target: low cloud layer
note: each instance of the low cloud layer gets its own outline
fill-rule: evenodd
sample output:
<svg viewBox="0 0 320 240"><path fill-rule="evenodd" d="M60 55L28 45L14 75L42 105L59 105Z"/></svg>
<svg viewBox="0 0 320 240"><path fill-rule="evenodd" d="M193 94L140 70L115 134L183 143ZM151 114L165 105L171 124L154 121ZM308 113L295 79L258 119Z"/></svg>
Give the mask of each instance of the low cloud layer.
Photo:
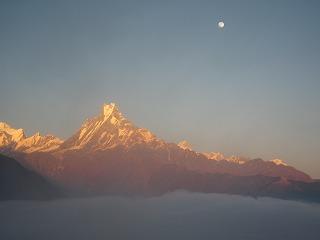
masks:
<svg viewBox="0 0 320 240"><path fill-rule="evenodd" d="M258 200L246 197L212 194L197 194L181 192L177 192L160 197L150 198L133 198L105 197L90 199L73 199L45 202L32 202L12 201L0 203L0 239L75 239L79 240L96 239L218 239L222 240L233 239L257 240L284 239L306 239L311 240L319 238L320 218L320 205L308 204L291 201L287 201L264 198Z"/></svg>

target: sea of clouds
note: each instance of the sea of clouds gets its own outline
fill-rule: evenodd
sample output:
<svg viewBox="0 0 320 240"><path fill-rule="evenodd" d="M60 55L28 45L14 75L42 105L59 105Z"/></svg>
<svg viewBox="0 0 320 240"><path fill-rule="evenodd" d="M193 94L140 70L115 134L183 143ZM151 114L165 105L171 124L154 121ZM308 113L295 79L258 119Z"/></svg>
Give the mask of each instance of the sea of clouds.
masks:
<svg viewBox="0 0 320 240"><path fill-rule="evenodd" d="M211 239L227 240L231 239L244 240L266 240L301 239L316 240L320 239L320 204L314 204L265 198L254 199L249 197L217 194L204 194L181 192L175 192L160 197L144 198L107 197L81 199L69 199L44 202L22 201L12 201L0 202L0 239L6 240L23 239L69 240L108 239L114 240L129 239L150 239L154 240L173 239Z"/></svg>

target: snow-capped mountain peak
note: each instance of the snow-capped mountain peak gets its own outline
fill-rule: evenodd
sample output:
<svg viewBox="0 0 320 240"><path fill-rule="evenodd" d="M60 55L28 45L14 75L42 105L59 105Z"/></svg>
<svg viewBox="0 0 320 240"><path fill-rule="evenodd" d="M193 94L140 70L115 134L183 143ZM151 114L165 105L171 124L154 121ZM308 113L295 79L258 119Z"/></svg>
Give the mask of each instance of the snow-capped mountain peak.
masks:
<svg viewBox="0 0 320 240"><path fill-rule="evenodd" d="M272 159L274 160L271 160L269 161L275 164L278 165L288 166L283 160L279 159Z"/></svg>
<svg viewBox="0 0 320 240"><path fill-rule="evenodd" d="M39 132L37 132L37 133L33 135L18 142L15 147L15 150L28 153L35 152L47 152L52 151L56 149L61 145L63 141L58 138L51 135L49 135L41 136Z"/></svg>
<svg viewBox="0 0 320 240"><path fill-rule="evenodd" d="M156 138L156 136L146 129L137 127L125 118L114 103L103 104L102 113L98 116L87 120L76 133L63 144L62 148L67 149L79 149L88 148L94 150L99 150L108 149L120 145L128 147L141 143L160 143L161 141Z"/></svg>
<svg viewBox="0 0 320 240"><path fill-rule="evenodd" d="M8 124L4 122L0 122L0 130L9 129L11 129L11 126Z"/></svg>
<svg viewBox="0 0 320 240"><path fill-rule="evenodd" d="M61 140L51 135L41 136L39 132L30 137L26 137L23 129L16 129L12 128L8 123L0 122L0 149L10 149L15 151L31 153L36 151L41 152L45 152L53 150L58 148L62 142Z"/></svg>
<svg viewBox="0 0 320 240"><path fill-rule="evenodd" d="M15 129L13 128L8 124L4 122L0 122L0 147L4 147L18 142L25 138L25 135L23 129Z"/></svg>
<svg viewBox="0 0 320 240"><path fill-rule="evenodd" d="M209 153L204 153L204 154L208 159L213 160L219 161L221 160L225 160L225 158L223 154L219 152L211 152Z"/></svg>
<svg viewBox="0 0 320 240"><path fill-rule="evenodd" d="M235 155L232 155L228 157L224 157L226 156L222 153L218 152L211 152L209 153L204 153L204 154L208 159L218 161L224 160L230 162L238 164L243 164L249 160L248 158L243 157Z"/></svg>
<svg viewBox="0 0 320 240"><path fill-rule="evenodd" d="M104 104L103 107L103 115L105 119L109 118L112 114L115 110L115 112L119 112L118 107L113 103L109 103L111 104Z"/></svg>
<svg viewBox="0 0 320 240"><path fill-rule="evenodd" d="M185 140L182 141L177 144L177 145L184 150L188 150L192 151L192 145L188 142Z"/></svg>

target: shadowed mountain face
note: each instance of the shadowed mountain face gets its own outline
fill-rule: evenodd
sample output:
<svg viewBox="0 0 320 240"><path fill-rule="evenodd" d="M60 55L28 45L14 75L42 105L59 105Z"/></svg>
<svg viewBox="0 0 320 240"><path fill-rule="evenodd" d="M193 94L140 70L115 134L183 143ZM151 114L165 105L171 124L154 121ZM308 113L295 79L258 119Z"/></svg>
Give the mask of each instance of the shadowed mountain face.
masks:
<svg viewBox="0 0 320 240"><path fill-rule="evenodd" d="M158 138L147 129L138 128L123 116L115 104L108 104L103 106L101 114L91 119L87 120L75 134L64 142L54 137L43 137L39 135L26 138L21 130L12 129L9 125L2 123L2 130L0 130L0 149L14 156L24 164L42 175L59 183L73 191L78 191L82 194L97 195L103 194L148 195L160 194L179 189L184 189L197 192L213 192L230 193L260 196L273 196L285 198L289 197L302 199L319 200L319 184L314 182L308 175L286 164L282 160L264 161L260 159L251 160L235 156L226 158L220 153L212 153L206 154L193 151L187 142L183 142L178 145L173 143L168 143Z"/></svg>
<svg viewBox="0 0 320 240"><path fill-rule="evenodd" d="M161 154L157 155L153 150L147 149L141 149L137 145L134 149L126 150L120 147L111 150L107 150L99 152L89 158L85 154L81 155L80 152L70 152L62 158L57 160L53 155L51 159L47 158L44 153L36 153L27 156L24 160L38 171L53 179L71 190L77 192L81 195L92 196L109 194L124 195L137 195L150 196L159 195L180 189L182 189L192 192L215 193L227 193L254 196L269 196L287 199L296 199L320 202L320 183L314 182L306 182L290 180L284 177L275 177L259 175L240 176L228 174L214 173L192 170L182 163L167 160L163 160ZM201 158L195 161L202 161Z"/></svg>
<svg viewBox="0 0 320 240"><path fill-rule="evenodd" d="M42 200L56 198L62 196L58 188L53 185L43 177L36 173L23 167L20 163L13 159L0 154L0 200L13 200L17 199L22 200Z"/></svg>

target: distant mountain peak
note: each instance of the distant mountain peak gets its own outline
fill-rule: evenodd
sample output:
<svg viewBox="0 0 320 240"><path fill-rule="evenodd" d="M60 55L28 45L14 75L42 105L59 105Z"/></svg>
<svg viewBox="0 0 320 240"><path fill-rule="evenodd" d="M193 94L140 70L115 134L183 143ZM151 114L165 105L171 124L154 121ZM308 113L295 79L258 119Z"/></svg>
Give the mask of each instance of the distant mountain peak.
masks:
<svg viewBox="0 0 320 240"><path fill-rule="evenodd" d="M24 129L15 129L13 128L8 124L4 122L0 122L0 147L2 146L11 145L12 143L16 143L22 140L23 139L25 139L25 134L23 130Z"/></svg>
<svg viewBox="0 0 320 240"><path fill-rule="evenodd" d="M11 126L5 122L0 122L0 130L11 128Z"/></svg>
<svg viewBox="0 0 320 240"><path fill-rule="evenodd" d="M213 160L219 161L224 160L225 160L225 157L222 153L218 152L211 152L209 153L204 153L204 154L208 159Z"/></svg>
<svg viewBox="0 0 320 240"><path fill-rule="evenodd" d="M104 104L102 108L102 113L98 116L87 120L81 127L71 138L67 139L63 145L63 149L79 149L88 148L94 150L98 150L109 149L120 145L128 147L136 144L156 142L160 143L162 140L157 139L156 136L146 129L137 127L123 116L116 104L112 103L108 104Z"/></svg>
<svg viewBox="0 0 320 240"><path fill-rule="evenodd" d="M188 150L192 151L192 145L188 142L185 140L181 141L178 143L178 146L184 150Z"/></svg>
<svg viewBox="0 0 320 240"><path fill-rule="evenodd" d="M105 119L109 118L114 112L120 113L119 112L119 110L115 103L111 103L109 104L104 104L103 107L102 113Z"/></svg>
<svg viewBox="0 0 320 240"><path fill-rule="evenodd" d="M210 152L208 153L204 153L204 154L208 159L218 161L224 160L230 162L238 164L243 164L245 163L250 160L248 158L235 155L232 155L228 157L224 157L226 156L222 153L220 152Z"/></svg>
<svg viewBox="0 0 320 240"><path fill-rule="evenodd" d="M288 166L283 160L279 159L273 159L269 161L273 163L275 164L278 165Z"/></svg>
<svg viewBox="0 0 320 240"><path fill-rule="evenodd" d="M9 149L21 152L31 153L36 151L40 152L44 152L51 151L58 148L62 142L61 140L53 136L47 135L42 137L39 132L36 133L30 137L26 137L23 129L16 129L12 128L9 124L2 122L0 124L0 149Z"/></svg>

